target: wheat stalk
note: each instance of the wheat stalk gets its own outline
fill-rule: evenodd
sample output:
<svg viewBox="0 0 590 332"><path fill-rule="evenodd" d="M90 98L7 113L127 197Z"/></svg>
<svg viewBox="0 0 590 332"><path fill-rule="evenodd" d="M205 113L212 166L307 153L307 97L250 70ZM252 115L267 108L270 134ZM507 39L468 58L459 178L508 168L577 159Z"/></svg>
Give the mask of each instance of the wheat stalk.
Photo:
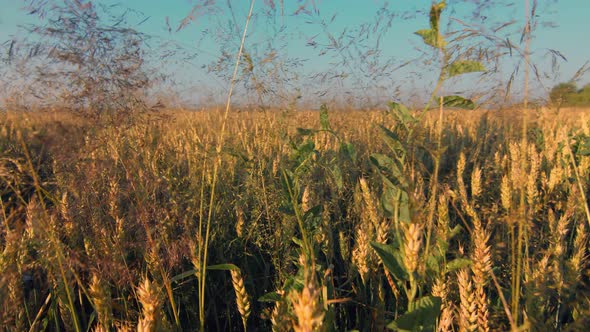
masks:
<svg viewBox="0 0 590 332"><path fill-rule="evenodd" d="M245 224L244 217L244 213L242 208L238 206L237 208L236 206L236 215L237 219L235 229L236 227L236 233L239 239L240 238L244 235L243 234Z"/></svg>
<svg viewBox="0 0 590 332"><path fill-rule="evenodd" d="M305 186L302 196L301 203L301 209L303 213L305 213L311 208L310 203L311 198L310 195L311 195L309 186Z"/></svg>
<svg viewBox="0 0 590 332"><path fill-rule="evenodd" d="M270 319L272 324L272 332L286 332L290 331L291 323L290 325L291 320L289 316L288 310L288 306L285 302L283 297L285 293L282 289L275 292L282 298L276 302L274 307L272 311Z"/></svg>
<svg viewBox="0 0 590 332"><path fill-rule="evenodd" d="M475 293L475 300L477 304L477 320L478 330L481 332L485 332L489 331L489 320L488 301L485 289L489 272L492 266L490 247L486 244L490 236L480 227L475 227L472 235L474 246L472 255L473 265L472 265L474 289Z"/></svg>
<svg viewBox="0 0 590 332"><path fill-rule="evenodd" d="M442 303L441 307L441 311L439 316L438 321L437 331L442 332L452 331L453 315L452 303L448 299L448 288L446 280L440 277L437 277L432 287L432 295L440 298Z"/></svg>
<svg viewBox="0 0 590 332"><path fill-rule="evenodd" d="M242 276L240 270L235 270L231 269L230 272L235 293L238 310L241 316L244 328L246 331L248 317L249 317L251 313L251 309L249 297L247 292L245 288L244 281Z"/></svg>
<svg viewBox="0 0 590 332"><path fill-rule="evenodd" d="M322 326L325 313L324 312L320 301L319 301L321 294L314 281L312 279L306 282L301 292L294 291L291 295L291 301L294 313L296 317L296 322L293 326L293 330L296 332L311 332L316 331Z"/></svg>
<svg viewBox="0 0 590 332"><path fill-rule="evenodd" d="M471 174L471 195L472 199L474 199L480 196L482 191L482 173L481 168L475 166Z"/></svg>
<svg viewBox="0 0 590 332"><path fill-rule="evenodd" d="M478 331L478 327L477 304L473 290L473 285L470 279L469 273L467 269L462 269L457 273L457 277L459 288L460 299L459 318L459 331L463 332L467 331L472 332Z"/></svg>
<svg viewBox="0 0 590 332"><path fill-rule="evenodd" d="M380 223L379 220L376 207L375 200L368 186L368 184L365 178L360 178L359 181L363 200L365 204L363 211L367 215L368 219L374 227L378 228Z"/></svg>
<svg viewBox="0 0 590 332"><path fill-rule="evenodd" d="M96 274L93 274L91 280L89 287L89 294L98 316L99 325L106 331L109 329L111 323L112 317L112 309L111 296L109 288L107 283Z"/></svg>
<svg viewBox="0 0 590 332"><path fill-rule="evenodd" d="M369 270L369 266L370 266L368 262L369 258L369 238L366 229L366 227L362 227L363 223L357 226L356 237L355 236L356 243L354 248L352 251L352 263L356 266L359 273L363 282L366 283Z"/></svg>
<svg viewBox="0 0 590 332"><path fill-rule="evenodd" d="M413 274L417 270L419 259L419 252L421 247L422 229L420 225L415 223L411 223L404 227L404 236L403 251L404 253L403 260L406 270L408 274Z"/></svg>
<svg viewBox="0 0 590 332"><path fill-rule="evenodd" d="M160 293L153 283L146 276L137 289L138 299L142 307L141 319L140 317L137 327L137 332L154 332L159 331L159 327L161 326L161 313L160 308L162 304L162 298Z"/></svg>

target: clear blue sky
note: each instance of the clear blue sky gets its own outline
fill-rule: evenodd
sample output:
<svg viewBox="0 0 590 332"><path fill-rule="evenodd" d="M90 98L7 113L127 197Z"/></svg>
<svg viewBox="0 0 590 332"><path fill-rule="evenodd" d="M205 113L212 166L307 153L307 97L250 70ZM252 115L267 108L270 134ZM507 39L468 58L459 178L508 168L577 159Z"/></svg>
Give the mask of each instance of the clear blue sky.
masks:
<svg viewBox="0 0 590 332"><path fill-rule="evenodd" d="M428 27L428 10L432 0L308 0L307 10L318 10L309 15L302 12L293 15L306 0L285 0L284 16L278 15L275 21L268 21L263 14L273 2L278 9L281 1L257 0L255 18L251 24L246 44L247 50L260 60L267 56L270 45L276 48L279 56L273 60L280 68L270 69L270 61L262 66L259 76L266 80L271 74L287 70L277 80L287 77L290 83L277 88L287 91L301 90L306 98L324 90L348 91L352 94L375 94L375 96L396 97L414 92L424 95L431 86L436 66L422 63L429 51L412 32ZM234 16L230 14L225 0L216 1L216 11L200 16L179 32L175 31L181 22L201 0L174 0L170 1L132 0L118 2L105 0L93 2L106 4L119 3L123 6L142 12L149 19L135 28L155 37L150 43L154 54L162 51L161 44L170 41L177 43L186 51L198 54L187 61L178 56L161 63L151 62L163 71L175 78L177 82L172 88L189 101L200 101L207 95L214 97L225 93L228 83L227 78L207 72L206 67L214 64L224 51L233 57L239 44L240 30L225 30L235 20L240 28L246 19L248 0L231 0ZM586 35L590 29L590 0L541 0L538 15L539 23L535 31L532 46L533 58L542 72L550 72L551 60L545 56L550 48L557 50L567 58L560 66L559 75L544 78L544 86L550 87L557 82L568 80L590 57L590 47ZM495 22L516 21L506 31L507 37L518 43L518 31L523 28L525 13L525 0L515 1L499 0L500 4L482 9L481 16L486 16L485 26L491 26ZM39 21L29 16L22 9L24 1L0 0L0 42L24 35L18 26ZM448 21L449 16L468 23L475 9L474 0L460 1L449 1L443 24L452 23L446 31L457 28L457 21ZM375 22L380 8L387 8L381 14L394 14L391 26L377 43L376 32L361 40L361 25ZM355 42L360 47L335 50L330 47L330 36L337 38L346 30L340 42ZM503 61L502 72L494 76L495 80L507 80L516 60ZM313 74L323 74L327 77L345 74L346 78L321 80ZM361 61L361 54L371 49L379 49L379 57L371 54ZM388 66L386 72L391 74L384 78L378 76L380 66ZM456 81L454 86L445 89L456 91L468 88ZM476 78L470 78L468 85L487 86ZM392 70L410 60L417 60L398 70ZM543 96L542 87L535 85L536 95ZM220 72L229 73L229 60ZM586 83L590 80L586 74L579 83ZM169 33L166 23L167 17L173 31ZM556 26L549 28L545 22L551 22ZM322 19L328 24L324 28L320 23ZM137 17L131 21L139 22L142 18ZM300 65L292 66L299 59ZM283 26L283 31L276 33Z"/></svg>

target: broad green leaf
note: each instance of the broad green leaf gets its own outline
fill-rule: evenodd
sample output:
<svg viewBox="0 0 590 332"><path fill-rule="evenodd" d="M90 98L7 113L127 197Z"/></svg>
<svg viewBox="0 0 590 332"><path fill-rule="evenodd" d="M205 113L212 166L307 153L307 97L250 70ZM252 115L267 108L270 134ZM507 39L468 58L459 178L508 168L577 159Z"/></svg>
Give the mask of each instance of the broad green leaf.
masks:
<svg viewBox="0 0 590 332"><path fill-rule="evenodd" d="M430 23L431 29L435 30L436 32L440 31L440 16L443 10L446 6L446 2L444 1L439 2L441 3L434 4L431 6L430 15Z"/></svg>
<svg viewBox="0 0 590 332"><path fill-rule="evenodd" d="M448 251L449 245L448 240L450 239L445 239L441 237L437 237L436 242L437 245L439 250L438 250L441 255L444 256L445 256L447 251Z"/></svg>
<svg viewBox="0 0 590 332"><path fill-rule="evenodd" d="M454 237L459 234L462 230L463 229L460 225L456 225L452 230L451 228L449 235L449 239L453 238Z"/></svg>
<svg viewBox="0 0 590 332"><path fill-rule="evenodd" d="M258 301L261 302L277 302L281 301L281 296L276 292L270 292L268 293L267 293L258 298Z"/></svg>
<svg viewBox="0 0 590 332"><path fill-rule="evenodd" d="M381 196L381 205L383 209L384 213L386 217L390 218L394 217L394 213L397 211L398 220L402 222L407 223L411 222L411 216L409 200L407 193L399 188L394 186L387 185L383 187L383 192Z"/></svg>
<svg viewBox="0 0 590 332"><path fill-rule="evenodd" d="M389 101L388 106L393 115L395 115L398 119L404 126L407 129L409 129L409 125L417 122L418 120L412 115L407 107L402 104L394 102L390 102Z"/></svg>
<svg viewBox="0 0 590 332"><path fill-rule="evenodd" d="M294 205L292 200L291 195L296 189L293 178L294 176L290 170L285 169L282 170L281 183L284 194L283 196L284 198L281 205L278 209L283 213L289 215L295 215L295 212L293 208Z"/></svg>
<svg viewBox="0 0 590 332"><path fill-rule="evenodd" d="M316 205L305 212L305 213L302 219L308 223L315 224L316 222L317 221L313 219L317 219L321 218L322 209L322 205Z"/></svg>
<svg viewBox="0 0 590 332"><path fill-rule="evenodd" d="M414 32L419 35L423 38L424 43L435 48L439 49L443 49L446 45L446 43L440 34L440 16L443 10L446 6L445 0L440 2L432 5L430 12L430 29L425 29Z"/></svg>
<svg viewBox="0 0 590 332"><path fill-rule="evenodd" d="M395 210L395 206L397 200L397 196L400 189L387 186L382 189L383 191L380 201L382 206L385 217L392 218L394 214Z"/></svg>
<svg viewBox="0 0 590 332"><path fill-rule="evenodd" d="M221 270L226 271L237 270L241 270L236 265L232 264L219 264L215 265L207 266L207 270Z"/></svg>
<svg viewBox="0 0 590 332"><path fill-rule="evenodd" d="M430 24L432 29L439 29L440 24L439 24L442 11L445 9L446 5L446 0L445 2L444 0L440 2L432 5L431 7L430 16Z"/></svg>
<svg viewBox="0 0 590 332"><path fill-rule="evenodd" d="M344 189L344 186L342 172L340 167L336 164L330 169L330 173L331 173L337 188L340 191Z"/></svg>
<svg viewBox="0 0 590 332"><path fill-rule="evenodd" d="M403 189L407 188L407 182L402 172L403 165L401 165L397 162L389 157L382 154L371 154L370 159L371 163L378 169L386 185L393 187L399 187Z"/></svg>
<svg viewBox="0 0 590 332"><path fill-rule="evenodd" d="M438 257L433 255L429 255L426 260L426 265L428 268L429 269L437 273L437 275L440 271L439 261Z"/></svg>
<svg viewBox="0 0 590 332"><path fill-rule="evenodd" d="M381 134L383 140L390 149L395 153L397 158L405 156L406 152L397 134L392 131L381 125L379 126Z"/></svg>
<svg viewBox="0 0 590 332"><path fill-rule="evenodd" d="M306 158L314 151L315 147L315 143L311 140L307 140L297 147L297 155Z"/></svg>
<svg viewBox="0 0 590 332"><path fill-rule="evenodd" d="M391 102L388 103L388 107L389 107L391 111L395 111L397 113L401 114L405 114L410 115L409 109L404 105L403 104L391 101Z"/></svg>
<svg viewBox="0 0 590 332"><path fill-rule="evenodd" d="M402 281L407 280L408 276L406 271L402 264L398 260L400 257L398 247L394 244L386 245L372 241L371 245L383 262L386 269L398 280Z"/></svg>
<svg viewBox="0 0 590 332"><path fill-rule="evenodd" d="M447 72L447 76L448 78L459 75L467 73L478 72L482 72L486 71L485 66L481 63L477 61L467 60L464 61L458 60L449 65Z"/></svg>
<svg viewBox="0 0 590 332"><path fill-rule="evenodd" d="M446 43L442 37L443 36L439 36L438 32L432 29L423 29L415 32L415 35L416 34L422 37L423 41L425 44L435 48L440 49L444 48L446 45Z"/></svg>
<svg viewBox="0 0 590 332"><path fill-rule="evenodd" d="M402 222L406 223L410 223L411 221L411 216L409 199L408 194L404 191L402 191L399 204L400 204L399 209L399 220Z"/></svg>
<svg viewBox="0 0 590 332"><path fill-rule="evenodd" d="M450 272L466 267L470 266L473 262L469 259L463 258L457 258L447 263L446 268L446 272Z"/></svg>
<svg viewBox="0 0 590 332"><path fill-rule="evenodd" d="M235 270L241 270L236 265L232 264L220 264L216 265L212 265L207 267L207 270L222 270L226 271ZM170 279L172 283L173 282L177 282L179 281L195 275L198 271L196 269L192 269L190 270L189 270L174 276Z"/></svg>
<svg viewBox="0 0 590 332"><path fill-rule="evenodd" d="M304 247L303 242L302 240L295 237L292 237L292 241L300 247L302 248Z"/></svg>
<svg viewBox="0 0 590 332"><path fill-rule="evenodd" d="M469 109L471 110L475 108L475 104L472 100L464 98L464 97L454 95L452 96L444 96L443 99L443 105L447 107L453 107L465 109Z"/></svg>
<svg viewBox="0 0 590 332"><path fill-rule="evenodd" d="M302 136L308 136L313 134L317 131L316 130L304 128L296 128L298 134Z"/></svg>
<svg viewBox="0 0 590 332"><path fill-rule="evenodd" d="M287 201L283 201L280 206L279 205L278 211L288 216L295 216L295 212L291 203Z"/></svg>
<svg viewBox="0 0 590 332"><path fill-rule="evenodd" d="M330 126L328 116L328 109L326 105L324 104L322 104L320 108L320 119L321 129L324 130L329 130L330 128Z"/></svg>
<svg viewBox="0 0 590 332"><path fill-rule="evenodd" d="M284 169L282 170L283 176L281 177L281 181L283 188L288 195L289 190L293 190L294 188L293 173L289 170Z"/></svg>
<svg viewBox="0 0 590 332"><path fill-rule="evenodd" d="M354 146L350 143L342 143L340 146L340 152L347 158L351 161L355 161L357 156L356 150Z"/></svg>
<svg viewBox="0 0 590 332"><path fill-rule="evenodd" d="M295 162L294 169L297 174L299 170L308 160L310 160L312 156L315 152L315 144L313 140L309 139L295 148L292 158Z"/></svg>
<svg viewBox="0 0 590 332"><path fill-rule="evenodd" d="M197 270L195 269L191 269L180 274L176 275L171 278L171 282L173 283L187 278L193 276L197 273Z"/></svg>
<svg viewBox="0 0 590 332"><path fill-rule="evenodd" d="M440 314L441 306L441 300L439 297L427 296L419 299L415 302L413 310L409 311L394 321L387 325L387 328L396 331L405 331L409 332L418 331L434 331L436 326L436 320Z"/></svg>
<svg viewBox="0 0 590 332"><path fill-rule="evenodd" d="M590 137L584 136L582 136L578 138L578 144L576 154L582 156L590 156Z"/></svg>
<svg viewBox="0 0 590 332"><path fill-rule="evenodd" d="M90 332L91 331L91 327L95 324L93 324L97 317L97 310L93 311L89 318L87 326L86 332Z"/></svg>

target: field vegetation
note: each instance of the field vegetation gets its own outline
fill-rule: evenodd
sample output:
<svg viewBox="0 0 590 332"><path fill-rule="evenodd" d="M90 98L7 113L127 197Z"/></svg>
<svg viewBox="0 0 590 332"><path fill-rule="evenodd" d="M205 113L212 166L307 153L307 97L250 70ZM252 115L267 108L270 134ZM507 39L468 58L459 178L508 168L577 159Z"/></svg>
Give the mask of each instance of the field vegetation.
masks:
<svg viewBox="0 0 590 332"><path fill-rule="evenodd" d="M460 22L461 30L444 32L446 1L432 3L425 26L415 34L424 44L423 61L438 73L422 106L411 109L396 101L358 111L351 102L346 110L319 101L317 109L298 110L299 91L290 91L292 72L277 72L277 59L254 54L246 44L255 2L251 2L235 58L224 53L216 73L230 84L225 106L188 110L152 106L147 94L154 83L143 46L148 37L124 26L126 16L108 16L114 23L104 22L94 4L79 1L47 2L31 0L31 12L47 18L47 24L29 30L50 42L10 43L6 63L17 63L13 73L25 77L32 72L32 84L0 109L0 326L6 331L436 331L583 331L590 323L590 271L588 261L590 217L590 114L587 109L587 86L579 90L574 83L587 68L582 67L571 82L555 85L544 108L529 102L531 73L539 80L542 75L531 59L530 34L536 23L536 1L529 7L519 44ZM504 89L469 96L454 87L468 74L484 78L498 72L500 57L515 54L518 61ZM337 40L331 35L326 51L346 54L363 48L361 42L343 47L344 34ZM238 108L231 100L241 84L259 105ZM510 102L521 65L524 69L522 102ZM381 36L380 24L392 13L380 8L377 24L362 28ZM320 15L313 1L300 5L297 13ZM23 105L26 92L43 101L35 107ZM284 2L265 1L276 17ZM377 65L380 61L363 54L357 61ZM272 108L272 99L281 93L284 104ZM501 99L511 106L485 109ZM196 17L192 12L178 28L182 29ZM389 73L390 63L369 79ZM496 33L513 23L498 26Z"/></svg>
<svg viewBox="0 0 590 332"><path fill-rule="evenodd" d="M581 330L588 323L590 300L587 263L588 223L587 181L590 171L590 122L583 110L531 111L526 138L521 137L521 112L447 111L442 139L443 153L436 157L436 115L405 123L393 110L365 112L317 112L243 112L230 115L215 199L210 200L216 144L221 118L217 112L173 112L165 122L149 118L128 127L100 129L66 113L2 114L0 133L1 154L2 252L2 323L8 330L126 330L130 329L160 331L199 326L198 251L205 236L205 217L210 209L214 215L208 233L205 326L212 330L298 330L381 330L386 326L406 330L556 330ZM431 176L436 159L441 164L437 180Z"/></svg>

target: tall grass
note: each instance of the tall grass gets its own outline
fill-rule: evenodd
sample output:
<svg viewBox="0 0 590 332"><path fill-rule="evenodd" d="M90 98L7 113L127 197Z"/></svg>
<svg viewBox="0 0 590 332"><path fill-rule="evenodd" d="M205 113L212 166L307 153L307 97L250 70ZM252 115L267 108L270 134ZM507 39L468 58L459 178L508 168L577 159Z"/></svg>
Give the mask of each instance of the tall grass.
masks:
<svg viewBox="0 0 590 332"><path fill-rule="evenodd" d="M173 112L167 121L144 121L125 128L95 128L82 120L58 113L21 114L3 113L0 128L1 278L0 322L10 330L48 329L143 330L191 330L203 323L207 330L240 330L257 327L262 330L351 329L370 330L408 327L410 323L442 330L581 330L590 312L587 257L588 253L587 180L590 170L587 148L590 132L588 119L581 110L542 111L528 114L527 141L522 141L521 113L445 110L436 204L431 203L434 163L428 151L436 151L439 140L438 114L428 114L411 126L412 138L404 147L407 157L399 166L398 179L407 179L407 203L389 196L384 170L374 166L375 155L394 156L384 128L403 139L409 132L391 111L351 112L259 112L230 113L227 117L226 139L220 155L216 151L224 115L214 112ZM212 264L233 263L232 273L210 269L205 283L199 285L193 260L200 236L198 226L202 211L210 209L215 217L211 219L208 260ZM215 158L221 158L214 201L211 199ZM204 320L199 316L200 286L206 289ZM522 195L528 208L523 220Z"/></svg>

